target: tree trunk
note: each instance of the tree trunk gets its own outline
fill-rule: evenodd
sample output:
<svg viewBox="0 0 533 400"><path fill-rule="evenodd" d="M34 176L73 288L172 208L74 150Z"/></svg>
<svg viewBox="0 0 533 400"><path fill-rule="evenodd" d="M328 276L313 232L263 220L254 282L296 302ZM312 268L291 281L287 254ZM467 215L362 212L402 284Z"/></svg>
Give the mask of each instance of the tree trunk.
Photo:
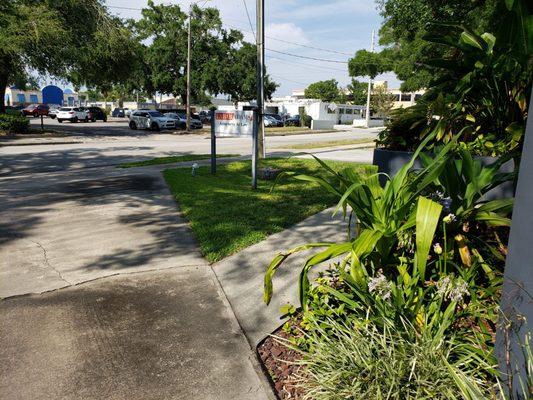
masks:
<svg viewBox="0 0 533 400"><path fill-rule="evenodd" d="M6 87L8 83L9 76L6 74L0 72L0 113L4 113L5 111L5 97Z"/></svg>

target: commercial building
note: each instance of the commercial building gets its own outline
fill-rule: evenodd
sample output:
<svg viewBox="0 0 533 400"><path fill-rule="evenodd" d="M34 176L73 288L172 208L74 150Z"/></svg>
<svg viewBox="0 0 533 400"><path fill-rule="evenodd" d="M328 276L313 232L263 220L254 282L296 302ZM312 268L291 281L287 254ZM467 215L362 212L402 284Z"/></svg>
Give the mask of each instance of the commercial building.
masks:
<svg viewBox="0 0 533 400"><path fill-rule="evenodd" d="M80 105L80 99L78 94L71 89L62 89L54 85L49 85L39 90L23 90L19 89L15 86L7 87L4 98L6 105L24 105L24 106L32 104L49 104L71 106Z"/></svg>

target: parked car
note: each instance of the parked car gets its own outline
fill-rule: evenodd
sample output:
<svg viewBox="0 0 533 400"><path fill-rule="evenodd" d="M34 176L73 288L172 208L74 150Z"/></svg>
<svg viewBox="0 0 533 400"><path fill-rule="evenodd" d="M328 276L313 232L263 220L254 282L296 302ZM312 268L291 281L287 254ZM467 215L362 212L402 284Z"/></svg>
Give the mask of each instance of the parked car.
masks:
<svg viewBox="0 0 533 400"><path fill-rule="evenodd" d="M57 119L59 123L61 123L66 120L74 123L80 121L89 122L88 113L84 110L83 110L78 107L61 107L57 114Z"/></svg>
<svg viewBox="0 0 533 400"><path fill-rule="evenodd" d="M49 109L48 105L42 104L31 104L21 110L21 114L25 116L30 116L37 117L42 116L40 115L47 116L48 115Z"/></svg>
<svg viewBox="0 0 533 400"><path fill-rule="evenodd" d="M111 115L113 116L111 117L115 117L124 118L126 115L126 113L124 108L114 108Z"/></svg>
<svg viewBox="0 0 533 400"><path fill-rule="evenodd" d="M264 117L264 121L265 127L283 127L284 123L280 116L279 117L278 115L279 119L274 116L274 114L265 114Z"/></svg>
<svg viewBox="0 0 533 400"><path fill-rule="evenodd" d="M90 121L95 122L98 120L102 120L104 122L108 121L107 120L107 116L104 110L99 107L91 106L92 107L87 107L85 108L88 113L88 117Z"/></svg>
<svg viewBox="0 0 533 400"><path fill-rule="evenodd" d="M210 111L208 111L202 110L204 111L200 111L198 115L200 120L203 124L210 123L211 121L211 115Z"/></svg>
<svg viewBox="0 0 533 400"><path fill-rule="evenodd" d="M129 125L130 129L148 129L156 131L163 129L175 129L176 124L174 119L168 117L155 110L136 110L131 113Z"/></svg>
<svg viewBox="0 0 533 400"><path fill-rule="evenodd" d="M297 126L297 127L301 126L300 116L299 115L295 115L295 116L290 117L285 120L285 126Z"/></svg>
<svg viewBox="0 0 533 400"><path fill-rule="evenodd" d="M282 116L278 114L272 113L265 113L265 116L268 116L275 119L276 120L282 124L280 125L277 126L284 126L284 120Z"/></svg>
<svg viewBox="0 0 533 400"><path fill-rule="evenodd" d="M176 121L176 128L181 129L186 129L186 114L178 113L167 113L164 115ZM190 124L191 129L201 129L203 126L203 124L199 118L194 116L195 115L191 115Z"/></svg>
<svg viewBox="0 0 533 400"><path fill-rule="evenodd" d="M56 105L52 105L49 110L48 117L52 119L54 119L57 117L57 113L58 113L61 107L61 106Z"/></svg>

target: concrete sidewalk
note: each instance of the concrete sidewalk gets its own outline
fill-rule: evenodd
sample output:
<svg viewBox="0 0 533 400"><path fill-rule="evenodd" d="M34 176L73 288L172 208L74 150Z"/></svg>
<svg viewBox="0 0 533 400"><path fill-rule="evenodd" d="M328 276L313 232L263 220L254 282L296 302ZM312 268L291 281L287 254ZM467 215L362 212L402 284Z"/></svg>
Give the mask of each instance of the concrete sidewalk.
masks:
<svg viewBox="0 0 533 400"><path fill-rule="evenodd" d="M159 170L154 168L123 170L112 168L99 168L57 173L20 176L0 180L0 297L11 297L0 302L0 372L0 392L3 398L16 399L243 399L266 399L273 394L258 373L254 354L242 332L212 270L201 256L187 224L181 217Z"/></svg>
<svg viewBox="0 0 533 400"><path fill-rule="evenodd" d="M314 250L309 250L289 257L278 271L273 281L274 295L269 307L262 301L263 291L264 274L268 265L278 252L311 242L337 242L346 240L347 223L342 219L342 212L333 217L331 208L311 217L292 227L282 232L272 235L265 240L219 262L212 266L215 273L251 346L255 347L262 340L282 324L279 310L281 306L288 303L299 305L297 293L298 277L304 261Z"/></svg>
<svg viewBox="0 0 533 400"><path fill-rule="evenodd" d="M64 400L78 399L89 400L165 400L170 399L197 400L265 400L269 398L257 372L254 356L241 332L209 267L186 267L163 271L117 276L49 293L5 300L0 304L0 342L0 392L3 399Z"/></svg>

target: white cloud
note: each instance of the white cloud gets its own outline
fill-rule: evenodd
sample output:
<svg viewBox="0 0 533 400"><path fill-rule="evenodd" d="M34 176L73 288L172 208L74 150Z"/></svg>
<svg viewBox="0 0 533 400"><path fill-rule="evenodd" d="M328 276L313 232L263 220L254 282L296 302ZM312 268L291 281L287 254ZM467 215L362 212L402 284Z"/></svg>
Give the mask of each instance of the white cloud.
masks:
<svg viewBox="0 0 533 400"><path fill-rule="evenodd" d="M310 43L310 41L307 37L303 29L293 23L271 23L265 26L265 43L267 47L280 51L287 50L298 47L288 42L300 43L306 45Z"/></svg>

